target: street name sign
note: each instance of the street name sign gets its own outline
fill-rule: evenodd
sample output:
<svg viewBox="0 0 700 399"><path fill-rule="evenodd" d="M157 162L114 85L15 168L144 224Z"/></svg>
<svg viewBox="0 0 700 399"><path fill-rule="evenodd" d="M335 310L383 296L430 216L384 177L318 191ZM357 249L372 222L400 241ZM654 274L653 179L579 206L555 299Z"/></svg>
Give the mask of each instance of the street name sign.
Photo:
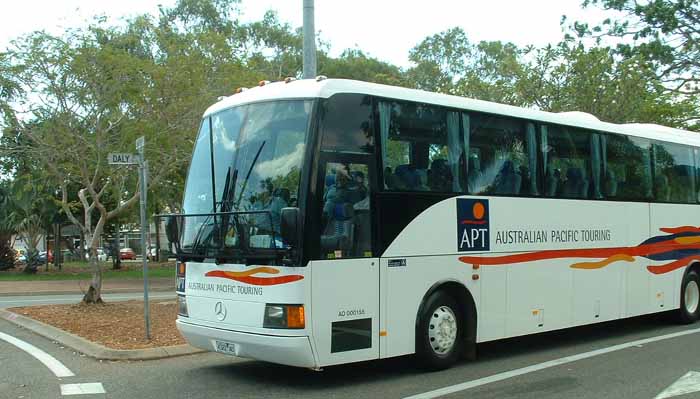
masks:
<svg viewBox="0 0 700 399"><path fill-rule="evenodd" d="M138 156L128 153L108 153L108 163L110 164L125 165L138 164Z"/></svg>

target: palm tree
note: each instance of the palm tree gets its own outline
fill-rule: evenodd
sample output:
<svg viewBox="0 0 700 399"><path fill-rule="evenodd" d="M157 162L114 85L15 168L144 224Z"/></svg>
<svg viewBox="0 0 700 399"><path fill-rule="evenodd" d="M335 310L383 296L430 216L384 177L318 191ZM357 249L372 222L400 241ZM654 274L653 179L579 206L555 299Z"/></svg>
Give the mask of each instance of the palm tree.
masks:
<svg viewBox="0 0 700 399"><path fill-rule="evenodd" d="M42 235L53 216L58 210L52 197L41 185L31 183L32 179L26 175L15 179L11 185L11 196L9 200L13 203L9 217L12 226L22 239L27 247L25 273L36 273L41 263L39 256L38 246Z"/></svg>

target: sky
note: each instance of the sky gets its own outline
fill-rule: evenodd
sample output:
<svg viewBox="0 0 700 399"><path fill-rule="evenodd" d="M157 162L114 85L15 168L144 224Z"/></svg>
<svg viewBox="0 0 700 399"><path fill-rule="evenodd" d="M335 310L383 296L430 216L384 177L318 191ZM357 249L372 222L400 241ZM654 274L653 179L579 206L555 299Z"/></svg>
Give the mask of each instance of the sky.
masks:
<svg viewBox="0 0 700 399"><path fill-rule="evenodd" d="M567 15L569 20L601 21L606 15L603 11L592 8L581 10L580 0L432 0L427 2L411 0L315 0L315 25L323 40L331 44L330 55L337 56L346 48L359 49L369 55L402 67L409 67L408 52L426 37L457 26L465 31L470 41L492 40L509 41L521 46L531 44L539 46L558 42L563 36L560 24L562 15ZM24 0L18 1L0 0L0 49L6 48L12 39L35 30L43 30L59 35L65 28L83 26L95 15L105 15L115 22L121 18L146 13L156 13L159 5L172 6L175 0ZM303 25L303 0L243 0L241 6L243 21L259 21L268 9L277 10L281 21L296 27Z"/></svg>

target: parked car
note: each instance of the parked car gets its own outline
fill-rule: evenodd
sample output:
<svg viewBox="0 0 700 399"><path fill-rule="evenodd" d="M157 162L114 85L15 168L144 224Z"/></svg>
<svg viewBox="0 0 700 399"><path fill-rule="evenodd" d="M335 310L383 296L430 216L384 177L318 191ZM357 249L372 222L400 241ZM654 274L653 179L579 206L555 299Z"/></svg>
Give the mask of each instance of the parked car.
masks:
<svg viewBox="0 0 700 399"><path fill-rule="evenodd" d="M105 252L103 248L97 248L97 260L100 261L107 261L108 257L106 252ZM88 260L89 260L89 250L88 248L85 252L85 259Z"/></svg>
<svg viewBox="0 0 700 399"><path fill-rule="evenodd" d="M45 262L52 263L53 261L53 254L51 250L47 251L43 251L39 252L39 261L43 263L47 263Z"/></svg>
<svg viewBox="0 0 700 399"><path fill-rule="evenodd" d="M149 260L155 260L157 256L157 249L155 245L151 245L153 246L150 246L148 252L148 256Z"/></svg>
<svg viewBox="0 0 700 399"><path fill-rule="evenodd" d="M121 260L136 260L136 254L133 249L129 248L123 248L121 249L120 250L120 255L119 255Z"/></svg>

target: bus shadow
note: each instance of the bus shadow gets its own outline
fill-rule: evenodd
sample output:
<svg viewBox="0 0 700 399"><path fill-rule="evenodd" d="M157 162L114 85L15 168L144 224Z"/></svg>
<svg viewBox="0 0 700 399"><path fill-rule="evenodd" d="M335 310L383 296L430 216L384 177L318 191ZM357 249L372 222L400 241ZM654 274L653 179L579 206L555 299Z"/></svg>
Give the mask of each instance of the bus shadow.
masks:
<svg viewBox="0 0 700 399"><path fill-rule="evenodd" d="M252 360L229 365L218 365L207 369L212 372L219 374L223 377L241 379L254 384L262 384L287 389L317 389L336 388L340 386L368 383L381 380L390 380L403 377L412 377L423 373L411 356L404 356L394 358L346 364L327 367L320 371L274 364Z"/></svg>
<svg viewBox="0 0 700 399"><path fill-rule="evenodd" d="M479 371L480 366L489 364L520 356L531 356L546 355L547 360L644 338L678 331L683 328L672 322L667 314L656 314L554 331L484 343L478 346L478 359L474 362L463 361L454 367L438 373L450 373L461 378L484 377ZM421 369L412 356L401 357L326 367L323 371L318 372L302 368L292 367L251 360L232 364L221 364L207 368L207 371L227 379L244 380L249 383L290 390L321 390L361 384L383 383L426 375L426 371ZM583 346L582 350L561 354L556 351L566 352L574 346ZM608 343L600 342L604 340L612 342Z"/></svg>

